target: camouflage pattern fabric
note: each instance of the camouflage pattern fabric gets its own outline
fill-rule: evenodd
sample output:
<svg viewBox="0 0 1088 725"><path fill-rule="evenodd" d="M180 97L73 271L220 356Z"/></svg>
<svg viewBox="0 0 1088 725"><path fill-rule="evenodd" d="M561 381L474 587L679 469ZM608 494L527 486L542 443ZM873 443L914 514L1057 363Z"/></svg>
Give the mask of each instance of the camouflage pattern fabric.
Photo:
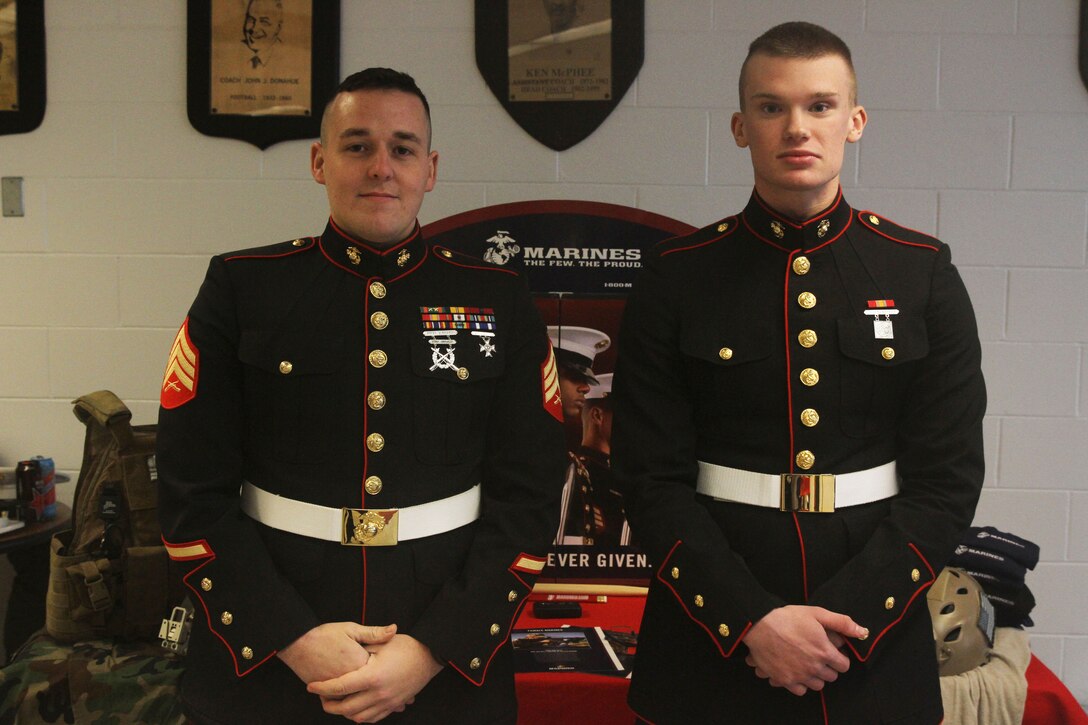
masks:
<svg viewBox="0 0 1088 725"><path fill-rule="evenodd" d="M0 670L0 725L19 723L57 723L85 725L125 725L137 723L164 725L186 723L177 694L184 661L153 644L96 640L71 645L58 643L44 633L38 633L24 645L10 664Z"/></svg>

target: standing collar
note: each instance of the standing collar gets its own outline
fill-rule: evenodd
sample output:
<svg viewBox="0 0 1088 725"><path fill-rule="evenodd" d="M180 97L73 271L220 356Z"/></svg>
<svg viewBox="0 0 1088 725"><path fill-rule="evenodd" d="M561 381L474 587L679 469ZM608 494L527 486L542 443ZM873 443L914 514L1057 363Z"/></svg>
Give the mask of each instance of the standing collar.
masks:
<svg viewBox="0 0 1088 725"><path fill-rule="evenodd" d="M355 275L366 278L377 278L392 281L416 269L428 255L428 249L417 221L412 233L406 239L387 247L382 247L354 239L336 225L331 217L320 239L321 252L333 264Z"/></svg>
<svg viewBox="0 0 1088 725"><path fill-rule="evenodd" d="M757 238L778 248L789 251L798 249L811 251L837 240L852 222L852 210L845 201L840 187L831 205L808 220L800 223L791 220L773 209L754 191L742 215L745 224Z"/></svg>

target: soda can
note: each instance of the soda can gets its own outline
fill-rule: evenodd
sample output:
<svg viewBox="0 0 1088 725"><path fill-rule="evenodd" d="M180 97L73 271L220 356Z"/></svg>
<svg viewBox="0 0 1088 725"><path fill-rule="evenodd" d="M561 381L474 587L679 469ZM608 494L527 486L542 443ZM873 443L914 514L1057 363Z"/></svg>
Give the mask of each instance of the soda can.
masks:
<svg viewBox="0 0 1088 725"><path fill-rule="evenodd" d="M24 518L28 523L52 520L56 515L55 468L53 459L40 456L36 456L31 459L18 462L16 469L16 496L21 506Z"/></svg>

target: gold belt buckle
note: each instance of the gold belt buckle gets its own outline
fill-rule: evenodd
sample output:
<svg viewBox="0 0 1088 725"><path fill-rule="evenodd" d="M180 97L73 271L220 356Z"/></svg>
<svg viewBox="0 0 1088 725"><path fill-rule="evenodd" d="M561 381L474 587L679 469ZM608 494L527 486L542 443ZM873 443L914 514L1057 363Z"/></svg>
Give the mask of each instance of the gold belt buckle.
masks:
<svg viewBox="0 0 1088 725"><path fill-rule="evenodd" d="M395 509L383 510L342 508L341 544L348 546L392 546L398 544L399 510Z"/></svg>
<svg viewBox="0 0 1088 725"><path fill-rule="evenodd" d="M835 474L781 474L781 487L780 510L792 512L806 512L829 513L835 511Z"/></svg>

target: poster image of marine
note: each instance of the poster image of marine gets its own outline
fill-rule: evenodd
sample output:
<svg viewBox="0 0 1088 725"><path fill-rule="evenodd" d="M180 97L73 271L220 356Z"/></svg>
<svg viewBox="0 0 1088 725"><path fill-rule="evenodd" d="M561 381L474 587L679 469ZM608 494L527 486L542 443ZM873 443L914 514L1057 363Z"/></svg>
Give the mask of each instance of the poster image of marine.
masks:
<svg viewBox="0 0 1088 725"><path fill-rule="evenodd" d="M524 274L547 329L554 353L558 393L567 440L568 464L564 477L559 528L538 585L563 588L569 585L597 587L601 592L616 591L615 587L645 586L651 573L647 559L632 540L623 509L623 501L612 481L610 461L612 373L614 369L616 339L628 289L640 270L643 252L663 240L692 228L676 220L628 207L584 201L543 200L499 205L470 211L428 224L422 231L431 241ZM430 339L434 366L456 369L469 330L454 325L474 325L470 334L487 332L486 319L469 316L441 323L450 327ZM448 332L460 333L452 346Z"/></svg>
<svg viewBox="0 0 1088 725"><path fill-rule="evenodd" d="M18 50L16 40L16 19L17 5L15 0L0 0L0 111L4 110L13 111L18 110Z"/></svg>
<svg viewBox="0 0 1088 725"><path fill-rule="evenodd" d="M212 0L211 23L210 103L212 114L311 116L312 9L310 0Z"/></svg>
<svg viewBox="0 0 1088 725"><path fill-rule="evenodd" d="M611 0L508 0L508 72L510 101L598 101L611 99L613 94L612 65L612 13Z"/></svg>

